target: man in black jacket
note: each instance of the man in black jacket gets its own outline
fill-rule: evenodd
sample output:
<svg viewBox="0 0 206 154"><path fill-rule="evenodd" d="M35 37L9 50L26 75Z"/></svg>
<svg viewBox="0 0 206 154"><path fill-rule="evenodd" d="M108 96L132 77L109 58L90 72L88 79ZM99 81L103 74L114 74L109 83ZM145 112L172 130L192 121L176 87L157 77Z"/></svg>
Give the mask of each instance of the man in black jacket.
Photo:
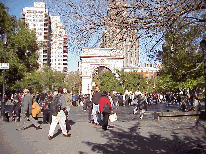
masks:
<svg viewBox="0 0 206 154"><path fill-rule="evenodd" d="M19 100L16 96L14 99L13 105L14 103L13 110L13 114L16 114L17 119L16 117L16 121L16 122L20 122L20 115L21 109L21 105L20 98ZM15 119L13 118L12 120L14 121Z"/></svg>
<svg viewBox="0 0 206 154"><path fill-rule="evenodd" d="M51 103L51 107L52 121L50 126L49 135L48 133L48 138L50 141L53 137L55 129L57 124L59 123L60 126L64 137L70 137L70 134L68 134L68 130L66 128L66 116L65 114L67 105L66 107L66 100L63 94L63 88L61 87L59 87L58 92L58 94L53 96L53 102ZM55 108L56 104L58 108L58 111L56 107Z"/></svg>

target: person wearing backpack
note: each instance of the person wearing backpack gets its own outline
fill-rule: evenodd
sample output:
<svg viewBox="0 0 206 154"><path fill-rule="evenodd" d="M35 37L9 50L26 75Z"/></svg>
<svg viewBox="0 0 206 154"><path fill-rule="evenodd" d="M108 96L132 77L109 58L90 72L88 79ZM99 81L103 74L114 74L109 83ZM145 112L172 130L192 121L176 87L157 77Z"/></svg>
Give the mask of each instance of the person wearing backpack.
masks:
<svg viewBox="0 0 206 154"><path fill-rule="evenodd" d="M109 99L107 95L108 95L106 91L103 91L102 94L102 96L99 100L99 112L103 114L102 127L103 130L107 130L108 122L109 118L109 114L112 112L113 112L111 105L110 99Z"/></svg>
<svg viewBox="0 0 206 154"><path fill-rule="evenodd" d="M70 137L70 133L69 135L68 132L66 128L66 116L65 112L67 112L66 109L66 100L63 94L63 89L64 88L60 87L58 89L58 94L57 94L53 96L53 100L52 100L50 108L52 116L52 123L51 121L48 137L49 141L50 140L53 138L54 132L57 124L59 123L60 126L64 137Z"/></svg>

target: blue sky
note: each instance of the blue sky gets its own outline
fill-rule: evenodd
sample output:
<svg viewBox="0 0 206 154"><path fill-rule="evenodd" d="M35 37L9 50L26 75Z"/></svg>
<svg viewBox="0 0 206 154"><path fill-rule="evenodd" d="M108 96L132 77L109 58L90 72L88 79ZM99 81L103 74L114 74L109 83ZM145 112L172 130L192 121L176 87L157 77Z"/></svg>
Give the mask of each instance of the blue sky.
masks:
<svg viewBox="0 0 206 154"><path fill-rule="evenodd" d="M32 7L34 6L34 2L38 1L42 1L40 0L0 0L3 3L8 7L10 8L9 13L10 14L16 16L17 18L21 18L21 13L23 8L26 7ZM147 42L149 41L142 38L140 38L139 47L140 58L140 62L142 62L142 66L145 61L148 61L148 59L146 55L145 51L149 49L146 49L150 47L148 46L153 44ZM68 60L69 72L72 71L76 71L78 68L79 55L69 52L68 55ZM56 15L58 14L53 14L50 10L50 14L52 15ZM45 2L48 0L41 0ZM159 48L157 48L157 50L162 50ZM61 18L62 22L64 19ZM48 1L49 3L49 0ZM79 0L76 0L77 1Z"/></svg>
<svg viewBox="0 0 206 154"><path fill-rule="evenodd" d="M12 15L16 16L17 18L21 18L21 13L23 8L26 7L32 7L34 6L34 2L37 2L34 0L0 0L1 2L7 6L10 10L9 9L9 14ZM78 69L78 65L79 57L78 55L75 55L71 53L68 53L68 59L69 63L68 61L69 71L68 69L69 73L71 71L76 71ZM56 14L51 14L54 15Z"/></svg>

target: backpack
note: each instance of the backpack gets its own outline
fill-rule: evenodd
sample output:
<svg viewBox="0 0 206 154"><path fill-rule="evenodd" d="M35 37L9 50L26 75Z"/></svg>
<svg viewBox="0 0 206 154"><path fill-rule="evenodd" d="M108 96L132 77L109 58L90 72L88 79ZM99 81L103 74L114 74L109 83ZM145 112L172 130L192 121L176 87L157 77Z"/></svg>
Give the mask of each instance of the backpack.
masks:
<svg viewBox="0 0 206 154"><path fill-rule="evenodd" d="M51 103L50 108L51 114L56 116L59 111L61 110L61 106L59 101L60 97L59 95L55 95L52 100Z"/></svg>
<svg viewBox="0 0 206 154"><path fill-rule="evenodd" d="M103 107L103 112L106 113L110 114L111 112L110 108L111 109L110 104L108 104L108 100L107 98L107 102Z"/></svg>

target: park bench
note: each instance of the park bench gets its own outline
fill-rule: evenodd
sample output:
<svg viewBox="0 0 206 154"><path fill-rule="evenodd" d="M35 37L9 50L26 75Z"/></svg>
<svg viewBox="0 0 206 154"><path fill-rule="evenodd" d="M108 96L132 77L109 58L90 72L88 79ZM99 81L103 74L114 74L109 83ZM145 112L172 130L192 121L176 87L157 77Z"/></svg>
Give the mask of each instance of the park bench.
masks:
<svg viewBox="0 0 206 154"><path fill-rule="evenodd" d="M13 105L5 105L5 120L9 122L10 121L12 121L12 119L10 119L12 113L13 107ZM40 112L36 118L38 121L43 121L43 112L41 112L41 114ZM13 117L16 118L16 116L14 113Z"/></svg>
<svg viewBox="0 0 206 154"><path fill-rule="evenodd" d="M154 119L162 120L175 119L181 119L188 118L186 119L190 118L200 116L200 111L193 111L183 112L179 111L171 112L167 111L169 112L154 112Z"/></svg>

